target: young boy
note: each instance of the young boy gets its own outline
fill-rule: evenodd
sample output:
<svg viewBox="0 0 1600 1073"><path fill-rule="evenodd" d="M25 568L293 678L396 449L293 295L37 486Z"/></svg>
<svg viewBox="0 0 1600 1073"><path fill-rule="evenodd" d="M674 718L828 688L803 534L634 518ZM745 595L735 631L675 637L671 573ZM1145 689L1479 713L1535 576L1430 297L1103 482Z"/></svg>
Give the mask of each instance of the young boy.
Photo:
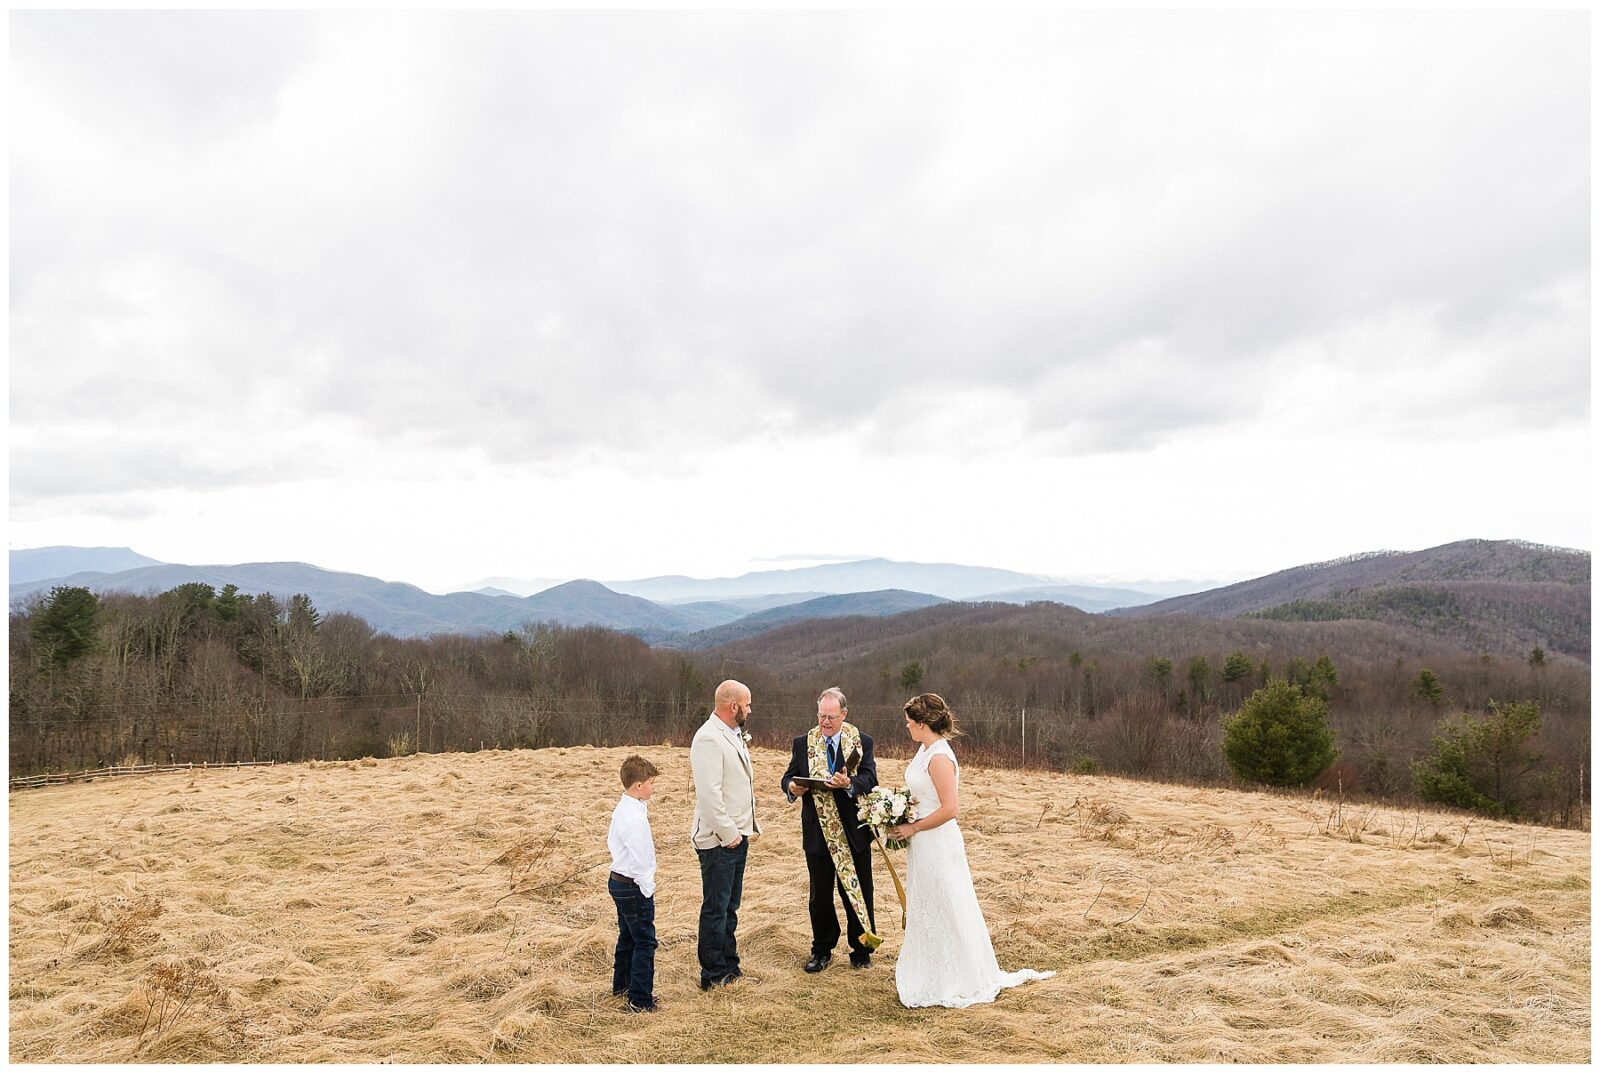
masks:
<svg viewBox="0 0 1600 1073"><path fill-rule="evenodd" d="M607 840L613 864L608 883L609 891L617 906L619 935L615 950L612 991L615 996L627 996L629 1012L652 1012L657 1008L653 992L654 955L658 944L654 922L654 901L656 861L647 808L659 770L642 756L630 755L622 764L620 775L624 791L613 812Z"/></svg>

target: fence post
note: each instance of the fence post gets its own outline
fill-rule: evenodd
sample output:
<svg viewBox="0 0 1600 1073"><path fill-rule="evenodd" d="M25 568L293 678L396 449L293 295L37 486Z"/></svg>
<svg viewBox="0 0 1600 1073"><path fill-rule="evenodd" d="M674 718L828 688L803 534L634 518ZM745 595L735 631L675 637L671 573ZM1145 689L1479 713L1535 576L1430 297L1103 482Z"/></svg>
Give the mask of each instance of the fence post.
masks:
<svg viewBox="0 0 1600 1073"><path fill-rule="evenodd" d="M1026 763L1026 707L1024 706L1021 711L1021 732L1022 746L1021 750L1022 756L1022 760L1021 767L1025 769Z"/></svg>

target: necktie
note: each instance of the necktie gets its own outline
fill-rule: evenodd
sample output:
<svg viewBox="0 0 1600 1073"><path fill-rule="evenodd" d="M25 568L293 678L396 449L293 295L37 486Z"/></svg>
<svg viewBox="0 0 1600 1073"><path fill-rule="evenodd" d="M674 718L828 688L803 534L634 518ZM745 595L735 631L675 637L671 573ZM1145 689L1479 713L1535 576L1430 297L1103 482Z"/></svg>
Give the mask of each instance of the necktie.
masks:
<svg viewBox="0 0 1600 1073"><path fill-rule="evenodd" d="M830 775L836 772L838 768L838 760L836 744L833 739L829 739L828 746L828 755L829 771Z"/></svg>

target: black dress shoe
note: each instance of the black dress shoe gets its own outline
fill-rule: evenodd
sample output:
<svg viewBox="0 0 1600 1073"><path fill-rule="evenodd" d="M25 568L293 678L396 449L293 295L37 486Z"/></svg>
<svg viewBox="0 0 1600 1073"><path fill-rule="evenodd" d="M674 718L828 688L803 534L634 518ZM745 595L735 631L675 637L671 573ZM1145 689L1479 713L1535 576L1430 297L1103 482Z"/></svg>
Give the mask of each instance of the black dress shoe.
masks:
<svg viewBox="0 0 1600 1073"><path fill-rule="evenodd" d="M827 955L814 955L804 964L804 971L808 973L816 973L824 970L831 963L831 954Z"/></svg>
<svg viewBox="0 0 1600 1073"><path fill-rule="evenodd" d="M871 959L869 954L861 954L851 953L850 962L852 969L863 969L870 968L871 964Z"/></svg>

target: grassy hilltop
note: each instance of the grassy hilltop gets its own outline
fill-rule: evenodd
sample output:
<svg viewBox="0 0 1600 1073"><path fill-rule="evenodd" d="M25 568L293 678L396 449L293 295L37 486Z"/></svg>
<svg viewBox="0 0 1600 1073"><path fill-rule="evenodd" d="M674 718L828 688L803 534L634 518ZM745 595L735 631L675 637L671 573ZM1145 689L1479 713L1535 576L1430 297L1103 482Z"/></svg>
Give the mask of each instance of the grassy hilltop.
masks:
<svg viewBox="0 0 1600 1073"><path fill-rule="evenodd" d="M842 957L818 977L800 971L810 943L798 817L775 791L787 754L755 750L763 838L753 845L739 930L744 967L761 981L700 993L694 947L700 880L687 835L693 801L683 749L642 748L663 770L651 812L659 858L657 989L663 1013L630 1017L608 993L614 910L605 890L605 831L625 750L575 747L153 776L11 794L10 1058L17 1061L868 1062L1370 1061L1585 1062L1590 1058L1589 835L1427 812L1368 811L1321 800L1033 772L965 768L962 825L1001 966L1057 969L1058 975L967 1011L905 1011L896 1002L892 967L901 932L891 881L877 865L879 929L887 940L870 972L851 972ZM904 761L882 757L882 781L896 784ZM825 1028L846 1010L856 1029Z"/></svg>

